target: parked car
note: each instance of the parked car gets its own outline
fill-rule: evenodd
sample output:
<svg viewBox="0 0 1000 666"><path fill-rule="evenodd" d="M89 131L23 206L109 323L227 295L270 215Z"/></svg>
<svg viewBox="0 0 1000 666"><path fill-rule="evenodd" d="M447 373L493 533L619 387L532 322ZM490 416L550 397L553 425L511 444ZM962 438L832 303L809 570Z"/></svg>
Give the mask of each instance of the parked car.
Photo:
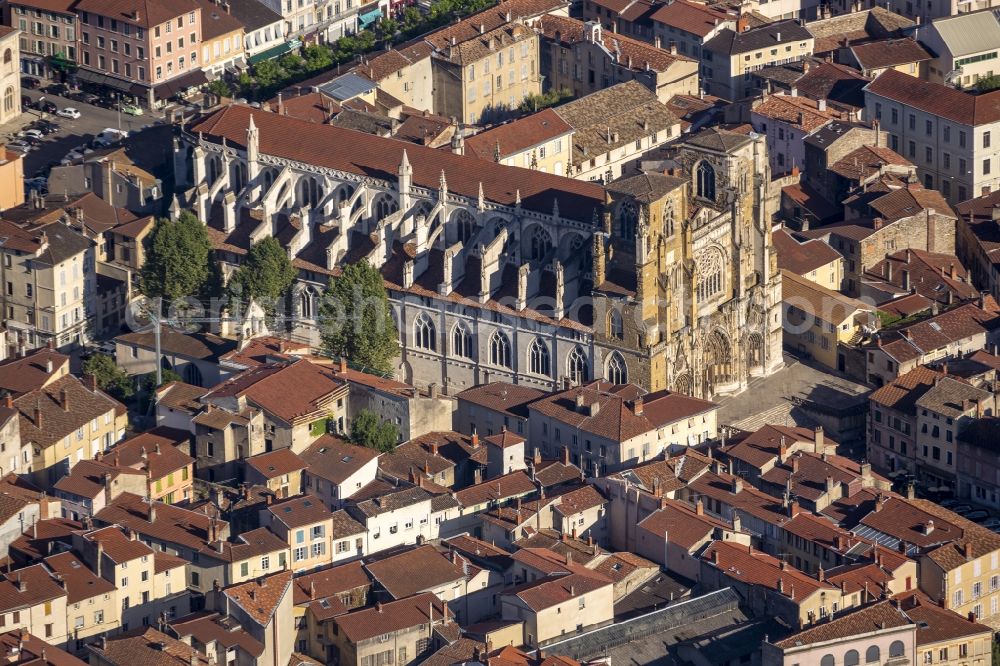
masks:
<svg viewBox="0 0 1000 666"><path fill-rule="evenodd" d="M69 88L66 84L62 83L52 83L41 90L47 94L50 94L62 96L66 96L69 92Z"/></svg>
<svg viewBox="0 0 1000 666"><path fill-rule="evenodd" d="M55 114L58 112L58 108L53 102L46 100L42 100L36 104L36 108L41 111L45 113Z"/></svg>
<svg viewBox="0 0 1000 666"><path fill-rule="evenodd" d="M30 152L33 148L31 144L24 140L16 140L10 142L6 144L6 148L13 150L17 152L26 153Z"/></svg>
<svg viewBox="0 0 1000 666"><path fill-rule="evenodd" d="M38 129L26 129L18 133L18 136L23 138L28 137L34 138L40 140L43 136L43 132Z"/></svg>
<svg viewBox="0 0 1000 666"><path fill-rule="evenodd" d="M67 107L57 111L57 115L61 117L72 119L78 119L81 117L81 113L75 108L71 107Z"/></svg>
<svg viewBox="0 0 1000 666"><path fill-rule="evenodd" d="M953 498L949 498L938 502L939 506L950 509L958 505L959 501Z"/></svg>
<svg viewBox="0 0 1000 666"><path fill-rule="evenodd" d="M984 510L978 509L980 510L975 510L968 513L963 516L967 519L978 523L987 520L990 516L989 512Z"/></svg>
<svg viewBox="0 0 1000 666"><path fill-rule="evenodd" d="M31 124L31 127L38 130L45 135L53 134L59 130L59 125L53 122L44 120L38 120Z"/></svg>
<svg viewBox="0 0 1000 666"><path fill-rule="evenodd" d="M34 89L38 88L41 84L40 80L34 77L28 76L22 76L20 80L22 88L30 89Z"/></svg>
<svg viewBox="0 0 1000 666"><path fill-rule="evenodd" d="M1000 518L991 517L982 522L981 525L986 528L991 530L996 528L1000 528Z"/></svg>
<svg viewBox="0 0 1000 666"><path fill-rule="evenodd" d="M957 504L949 508L950 510L959 515L963 516L973 511L973 507L968 504Z"/></svg>
<svg viewBox="0 0 1000 666"><path fill-rule="evenodd" d="M30 96L22 94L21 97L21 103L22 109L28 109L32 107L32 100Z"/></svg>
<svg viewBox="0 0 1000 666"><path fill-rule="evenodd" d="M144 112L142 108L134 104L123 103L120 107L121 112L129 115L136 116L141 116Z"/></svg>

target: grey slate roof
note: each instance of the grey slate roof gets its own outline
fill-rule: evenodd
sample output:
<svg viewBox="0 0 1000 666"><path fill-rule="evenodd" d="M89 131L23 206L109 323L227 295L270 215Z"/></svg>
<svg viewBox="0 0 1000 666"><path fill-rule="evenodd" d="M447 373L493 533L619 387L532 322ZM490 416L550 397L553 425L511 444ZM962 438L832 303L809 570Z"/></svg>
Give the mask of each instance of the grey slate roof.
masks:
<svg viewBox="0 0 1000 666"><path fill-rule="evenodd" d="M751 141L749 136L716 128L710 128L693 135L686 139L684 143L703 148L720 152L728 152L739 148Z"/></svg>
<svg viewBox="0 0 1000 666"><path fill-rule="evenodd" d="M282 16L257 0L227 0L232 14L244 25L245 32L249 33L272 24L282 21Z"/></svg>
<svg viewBox="0 0 1000 666"><path fill-rule="evenodd" d="M704 48L719 53L735 54L759 50L776 45L813 39L813 35L805 28L792 19L773 23L740 33L735 32L729 29L724 29L712 39L705 43Z"/></svg>
<svg viewBox="0 0 1000 666"><path fill-rule="evenodd" d="M626 194L645 204L659 199L669 192L688 183L686 179L669 176L657 173L646 173L635 176L620 179L609 184L607 188L610 192Z"/></svg>
<svg viewBox="0 0 1000 666"><path fill-rule="evenodd" d="M985 390L948 377L943 377L916 402L917 407L927 409L950 418L957 418L964 413L963 404L964 400L988 400L992 394Z"/></svg>

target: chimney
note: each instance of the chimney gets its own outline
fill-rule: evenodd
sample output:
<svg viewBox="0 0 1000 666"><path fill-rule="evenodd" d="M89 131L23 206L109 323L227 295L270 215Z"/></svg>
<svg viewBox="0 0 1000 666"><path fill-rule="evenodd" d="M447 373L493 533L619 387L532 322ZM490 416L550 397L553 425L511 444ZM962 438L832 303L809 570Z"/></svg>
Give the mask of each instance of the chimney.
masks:
<svg viewBox="0 0 1000 666"><path fill-rule="evenodd" d="M643 416L643 396L637 396L633 402L633 411L636 416Z"/></svg>
<svg viewBox="0 0 1000 666"><path fill-rule="evenodd" d="M800 506L797 500L792 500L789 504L788 509L789 517L795 518L800 512Z"/></svg>
<svg viewBox="0 0 1000 666"><path fill-rule="evenodd" d="M815 427L814 434L814 453L821 456L825 451L825 435L823 426L820 425Z"/></svg>
<svg viewBox="0 0 1000 666"><path fill-rule="evenodd" d="M961 545L962 554L967 560L972 558L971 546L970 542L966 540Z"/></svg>
<svg viewBox="0 0 1000 666"><path fill-rule="evenodd" d="M155 501L151 501L149 507L148 518L150 523L154 523L156 519L156 505Z"/></svg>
<svg viewBox="0 0 1000 666"><path fill-rule="evenodd" d="M743 479L738 476L734 476L731 483L731 490L733 494L737 494L743 491Z"/></svg>
<svg viewBox="0 0 1000 666"><path fill-rule="evenodd" d="M703 500L699 497L696 503L695 509L696 515L700 516L704 516L704 505Z"/></svg>
<svg viewBox="0 0 1000 666"><path fill-rule="evenodd" d="M40 407L36 405L34 412L34 424L36 428L41 429L42 427L42 416L41 412Z"/></svg>
<svg viewBox="0 0 1000 666"><path fill-rule="evenodd" d="M783 464L786 462L788 455L788 449L785 437L782 435L779 441L779 450L778 455L779 463Z"/></svg>
<svg viewBox="0 0 1000 666"><path fill-rule="evenodd" d="M60 402L63 410L67 412L70 411L69 407L68 396L68 392L65 387L60 390Z"/></svg>
<svg viewBox="0 0 1000 666"><path fill-rule="evenodd" d="M828 494L832 492L835 486L835 483L833 477L828 475L825 479L825 487Z"/></svg>
<svg viewBox="0 0 1000 666"><path fill-rule="evenodd" d="M92 374L85 374L83 377L83 381L86 388L92 392L96 392L98 388L96 376Z"/></svg>
<svg viewBox="0 0 1000 666"><path fill-rule="evenodd" d="M923 534L926 536L931 534L934 530L934 521L930 518L923 526Z"/></svg>
<svg viewBox="0 0 1000 666"><path fill-rule="evenodd" d="M817 570L817 579L820 583L825 581L825 574L824 570L822 566L819 566Z"/></svg>
<svg viewBox="0 0 1000 666"><path fill-rule="evenodd" d="M570 464L570 452L568 447L562 447L562 462L565 466Z"/></svg>
<svg viewBox="0 0 1000 666"><path fill-rule="evenodd" d="M347 362L345 357L341 357L339 360L339 373L346 373L348 367Z"/></svg>

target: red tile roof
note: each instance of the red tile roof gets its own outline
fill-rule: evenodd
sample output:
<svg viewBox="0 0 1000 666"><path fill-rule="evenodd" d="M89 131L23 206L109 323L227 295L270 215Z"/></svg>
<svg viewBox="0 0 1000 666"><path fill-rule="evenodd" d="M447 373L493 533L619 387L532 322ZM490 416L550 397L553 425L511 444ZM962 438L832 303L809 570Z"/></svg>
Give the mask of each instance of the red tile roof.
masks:
<svg viewBox="0 0 1000 666"><path fill-rule="evenodd" d="M669 540L683 548L689 550L707 539L711 539L716 530L731 530L732 526L719 520L691 508L686 503L675 500L663 499L660 508L638 523L641 528Z"/></svg>
<svg viewBox="0 0 1000 666"><path fill-rule="evenodd" d="M589 593L611 585L611 581L601 575L589 571L585 574L581 572L562 575L557 574L550 576L506 590L503 595L513 595L517 597L533 611L539 612Z"/></svg>
<svg viewBox="0 0 1000 666"><path fill-rule="evenodd" d="M469 507L486 504L495 501L502 501L516 497L530 494L536 490L535 485L528 474L523 471L519 470L503 476L486 481L476 485L470 486L455 493L455 497L462 506Z"/></svg>
<svg viewBox="0 0 1000 666"><path fill-rule="evenodd" d="M105 454L102 460L114 465L147 471L152 480L160 479L194 464L194 459L179 449L179 445L186 444L190 438L189 431L160 426L122 441Z"/></svg>
<svg viewBox="0 0 1000 666"><path fill-rule="evenodd" d="M427 624L431 621L440 623L446 612L450 618L452 613L447 610L447 605L430 592L407 598L380 604L376 606L358 610L339 616L334 620L346 639L353 644L388 633Z"/></svg>
<svg viewBox="0 0 1000 666"><path fill-rule="evenodd" d="M785 595L793 595L792 600L803 600L817 591L836 589L830 583L821 581L767 554L747 546L727 541L715 541L702 553L702 559L718 569L723 575L746 584L756 586L775 591L780 580Z"/></svg>
<svg viewBox="0 0 1000 666"><path fill-rule="evenodd" d="M595 211L603 206L603 191L599 185L513 167L507 167L483 160L336 127L315 124L237 105L223 108L191 129L213 139L225 137L230 144L244 146L251 116L260 131L260 153L330 168L361 176L394 182L405 151L412 166L414 186L438 189L443 171L451 192L474 199L478 197L480 182L487 201L513 207L519 192L523 209L551 215L554 201L558 199L560 214L572 219L589 222Z"/></svg>
<svg viewBox="0 0 1000 666"><path fill-rule="evenodd" d="M329 369L300 358L288 363L272 364L250 369L214 387L204 398L207 402L216 398L245 396L249 402L290 424L306 417L321 416L322 406L331 400L336 393L346 390L346 385Z"/></svg>
<svg viewBox="0 0 1000 666"><path fill-rule="evenodd" d="M120 22L125 21L148 29L193 11L201 11L200 5L194 0L173 0L166 2L159 0L79 0L75 7L76 11L84 11L97 15L107 16Z"/></svg>
<svg viewBox="0 0 1000 666"><path fill-rule="evenodd" d="M865 70L881 69L911 63L917 63L933 59L931 55L915 40L910 38L901 38L876 41L851 46L850 49L861 66Z"/></svg>
<svg viewBox="0 0 1000 666"><path fill-rule="evenodd" d="M691 2L687 0L677 0L669 4L661 6L651 17L652 22L673 27L700 37L704 37L717 28L720 23L733 22L738 18L730 13L721 11L698 2Z"/></svg>
<svg viewBox="0 0 1000 666"><path fill-rule="evenodd" d="M241 608L257 623L262 627L267 627L276 613L281 602L290 589L292 581L292 572L288 570L225 588L222 593Z"/></svg>
<svg viewBox="0 0 1000 666"><path fill-rule="evenodd" d="M373 579L377 582L395 599L401 599L426 591L432 591L441 586L448 586L465 578L468 561L455 553L450 557L430 545L424 545L368 563L365 567Z"/></svg>
<svg viewBox="0 0 1000 666"><path fill-rule="evenodd" d="M72 604L101 595L108 594L116 590L115 584L93 573L74 552L63 552L46 558L42 561L53 573L61 577L67 592L67 603Z"/></svg>
<svg viewBox="0 0 1000 666"><path fill-rule="evenodd" d="M466 151L484 160L495 160L497 150L502 159L542 143L550 141L573 132L573 128L569 125L551 108L541 111L485 131L465 139Z"/></svg>
<svg viewBox="0 0 1000 666"><path fill-rule="evenodd" d="M958 123L973 126L991 123L1000 120L1000 90L975 96L944 85L923 80L889 69L864 88L871 93L904 104L933 115L939 116Z"/></svg>
<svg viewBox="0 0 1000 666"><path fill-rule="evenodd" d="M271 479L303 470L309 465L289 448L281 448L244 459L245 463L266 479Z"/></svg>
<svg viewBox="0 0 1000 666"><path fill-rule="evenodd" d="M779 229L772 234L772 241L777 251L778 265L779 269L786 269L796 274L804 276L810 272L836 261L843 261L842 255L826 243L816 239L800 242L784 229Z"/></svg>

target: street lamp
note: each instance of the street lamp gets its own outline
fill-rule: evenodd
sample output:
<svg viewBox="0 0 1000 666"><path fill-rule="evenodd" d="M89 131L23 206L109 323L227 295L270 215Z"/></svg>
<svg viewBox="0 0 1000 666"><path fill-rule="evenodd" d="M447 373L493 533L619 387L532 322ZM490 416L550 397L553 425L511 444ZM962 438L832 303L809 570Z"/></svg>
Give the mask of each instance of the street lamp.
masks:
<svg viewBox="0 0 1000 666"><path fill-rule="evenodd" d="M39 97L38 102L39 115L41 120L45 120L44 119L45 112L43 103L45 99L45 95Z"/></svg>
<svg viewBox="0 0 1000 666"><path fill-rule="evenodd" d="M117 128L119 132L119 137L121 130L121 94L120 92L116 94L117 100L116 109L117 107Z"/></svg>

